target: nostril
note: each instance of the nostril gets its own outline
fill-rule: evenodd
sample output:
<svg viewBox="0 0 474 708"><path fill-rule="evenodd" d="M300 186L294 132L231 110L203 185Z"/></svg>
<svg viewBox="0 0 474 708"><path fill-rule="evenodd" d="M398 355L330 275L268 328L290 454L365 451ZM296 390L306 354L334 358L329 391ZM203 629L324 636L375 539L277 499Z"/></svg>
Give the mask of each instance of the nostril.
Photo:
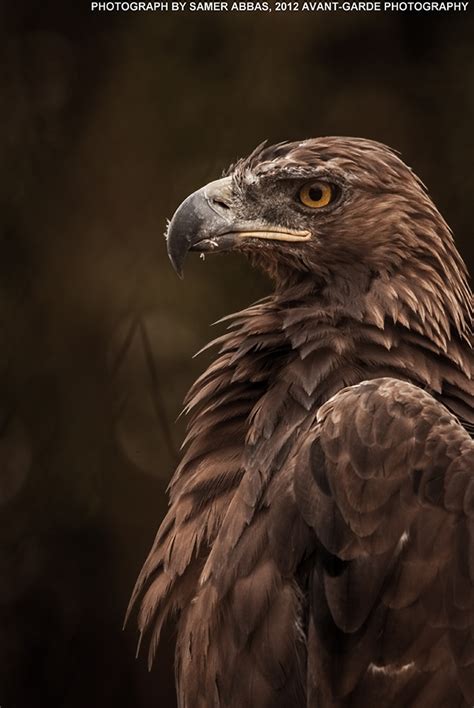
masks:
<svg viewBox="0 0 474 708"><path fill-rule="evenodd" d="M212 200L215 205L223 209L228 209L231 207L226 203L218 199L214 199Z"/></svg>

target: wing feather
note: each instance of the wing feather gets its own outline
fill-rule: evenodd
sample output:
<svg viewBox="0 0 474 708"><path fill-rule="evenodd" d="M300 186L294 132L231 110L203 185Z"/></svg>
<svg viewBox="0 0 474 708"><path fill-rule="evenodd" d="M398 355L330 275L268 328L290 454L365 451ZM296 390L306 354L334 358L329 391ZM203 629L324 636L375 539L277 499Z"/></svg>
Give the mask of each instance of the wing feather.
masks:
<svg viewBox="0 0 474 708"><path fill-rule="evenodd" d="M356 704L370 682L379 681L381 692L387 692L387 705L434 706L474 704L474 442L455 416L429 394L408 382L382 377L342 390L320 408L316 421L298 453L295 465L295 494L302 516L315 533L322 548L313 579L314 594L310 612L318 617L313 626L315 647L323 659L308 658L314 665L311 694L323 701L352 697L351 706ZM329 668L323 657L336 659L337 670Z"/></svg>

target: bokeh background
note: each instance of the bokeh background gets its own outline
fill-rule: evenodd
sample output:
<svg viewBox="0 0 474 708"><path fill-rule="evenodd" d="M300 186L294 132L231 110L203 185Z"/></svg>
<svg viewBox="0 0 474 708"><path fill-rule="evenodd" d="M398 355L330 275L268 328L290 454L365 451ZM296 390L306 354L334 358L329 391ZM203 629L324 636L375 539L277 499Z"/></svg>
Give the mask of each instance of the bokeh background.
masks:
<svg viewBox="0 0 474 708"><path fill-rule="evenodd" d="M166 259L163 235L165 220L184 196L210 179L265 138L275 141L327 134L353 134L381 140L400 150L430 188L432 195L454 230L461 251L472 270L474 255L472 230L474 89L473 12L444 14L147 14L91 13L87 1L4 0L0 4L0 701L2 708L173 707L172 631L168 632L153 672L148 675L144 658L135 661L135 622L122 633L122 620L132 586L166 508L165 489L175 463L184 422L174 423L185 391L207 361L190 357L220 329L209 330L209 323L267 293L270 285L239 258L189 259L184 283L177 280Z"/></svg>

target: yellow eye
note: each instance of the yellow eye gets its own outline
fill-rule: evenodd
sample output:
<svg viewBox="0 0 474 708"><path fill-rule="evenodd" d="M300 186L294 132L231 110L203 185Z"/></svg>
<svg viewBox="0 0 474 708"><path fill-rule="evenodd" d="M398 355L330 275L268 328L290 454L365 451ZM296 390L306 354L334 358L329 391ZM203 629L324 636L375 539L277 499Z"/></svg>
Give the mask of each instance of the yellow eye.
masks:
<svg viewBox="0 0 474 708"><path fill-rule="evenodd" d="M326 206L332 201L333 195L333 188L327 183L319 181L315 181L303 185L299 192L299 199L305 206L316 209Z"/></svg>

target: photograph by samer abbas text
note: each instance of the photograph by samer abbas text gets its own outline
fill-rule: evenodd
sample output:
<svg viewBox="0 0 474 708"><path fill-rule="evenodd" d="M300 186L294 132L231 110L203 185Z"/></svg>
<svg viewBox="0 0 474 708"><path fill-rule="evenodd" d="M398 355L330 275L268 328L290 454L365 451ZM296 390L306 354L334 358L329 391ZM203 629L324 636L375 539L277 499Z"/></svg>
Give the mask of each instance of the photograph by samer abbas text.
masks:
<svg viewBox="0 0 474 708"><path fill-rule="evenodd" d="M443 2L432 0L383 0L368 0L364 1L338 0L326 1L314 0L294 1L276 0L272 1L266 0L243 0L227 1L165 0L161 2L142 2L138 1L122 2L109 0L105 2L91 2L91 12L179 12L208 13L243 12L303 12L307 13L320 12L385 12L392 13L403 12L423 13L436 12L440 13L459 12L466 12L469 5L469 0L455 2Z"/></svg>

